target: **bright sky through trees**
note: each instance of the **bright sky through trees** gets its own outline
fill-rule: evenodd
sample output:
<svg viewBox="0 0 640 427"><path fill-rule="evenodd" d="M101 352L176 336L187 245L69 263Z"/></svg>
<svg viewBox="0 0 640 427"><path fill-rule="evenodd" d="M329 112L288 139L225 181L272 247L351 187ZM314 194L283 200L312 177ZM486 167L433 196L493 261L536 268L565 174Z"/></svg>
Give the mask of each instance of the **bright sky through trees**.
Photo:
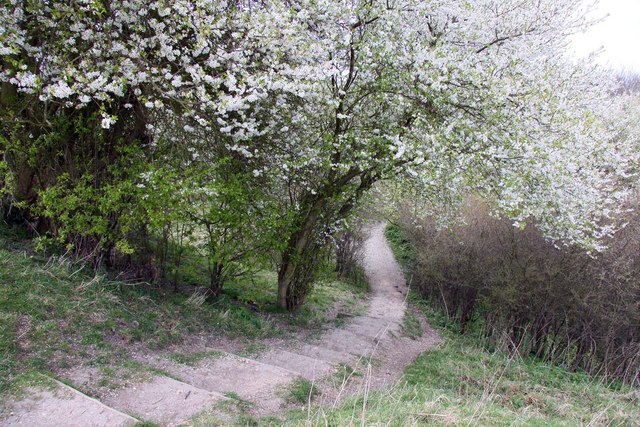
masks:
<svg viewBox="0 0 640 427"><path fill-rule="evenodd" d="M590 16L594 18L605 18L583 34L576 35L573 46L576 53L580 58L592 52L602 49L598 56L598 62L608 65L616 69L633 70L640 73L640 0L601 0Z"/></svg>

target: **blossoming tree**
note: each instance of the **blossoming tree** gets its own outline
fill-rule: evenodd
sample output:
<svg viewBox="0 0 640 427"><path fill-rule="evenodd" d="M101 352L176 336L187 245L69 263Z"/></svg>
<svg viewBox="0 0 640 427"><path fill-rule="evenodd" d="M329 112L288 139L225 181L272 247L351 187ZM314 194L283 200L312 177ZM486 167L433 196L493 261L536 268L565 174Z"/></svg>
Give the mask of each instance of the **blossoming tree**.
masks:
<svg viewBox="0 0 640 427"><path fill-rule="evenodd" d="M3 152L14 177L16 197L33 185L36 166L20 154L30 141L51 134L50 117L79 117L92 131L67 133L65 140L83 148L94 130L106 139L101 146L111 147L116 140L136 141L147 161L154 162L153 152L169 130L191 136L182 148L194 153L213 153L242 160L244 176L256 178L286 221L278 224L282 241L278 280L278 305L293 310L302 303L313 278L315 253L376 182L395 178L417 191L421 198L453 202L470 190L495 199L497 208L519 223L533 216L548 236L597 249L597 238L613 231L608 219L625 193L618 183L628 172L629 151L607 124L607 112L615 107L607 78L589 65L566 59L567 36L585 25L581 0L294 0L279 2L200 0L170 2L123 0L81 2L5 2L1 15L0 52L2 58Z"/></svg>
<svg viewBox="0 0 640 427"><path fill-rule="evenodd" d="M394 177L412 185L420 197L452 202L472 190L495 200L500 210L512 217L516 225L533 216L549 237L597 248L597 238L612 231L611 224L604 221L614 210L625 192L616 184L628 172L629 150L619 139L615 143L605 117L616 105L609 92L608 79L587 64L576 64L565 58L566 36L583 25L580 1L477 1L425 1L297 2L295 6L277 14L285 17L264 28L268 39L283 41L283 55L290 58L288 72L292 81L307 83L299 102L295 104L273 155L283 167L295 217L279 271L279 304L290 309L300 303L310 279L309 262L328 229L345 217L374 182ZM281 34L282 28L296 28L294 34Z"/></svg>
<svg viewBox="0 0 640 427"><path fill-rule="evenodd" d="M235 123L240 123L234 135L256 135L256 119L245 113L249 106L266 98L260 77L274 61L268 51L260 48L262 42L247 37L251 14L250 6L230 1L185 1L169 2L114 1L44 2L3 1L0 12L0 43L2 94L1 106L3 166L9 171L4 180L14 201L38 212L40 218L52 218L58 234L65 238L72 234L95 235L98 247L115 245L130 234L135 224L125 225L127 215L145 194L143 190L149 174L167 165L182 171L199 153L243 156L249 152L239 148L225 132ZM150 219L137 217L134 221Z"/></svg>

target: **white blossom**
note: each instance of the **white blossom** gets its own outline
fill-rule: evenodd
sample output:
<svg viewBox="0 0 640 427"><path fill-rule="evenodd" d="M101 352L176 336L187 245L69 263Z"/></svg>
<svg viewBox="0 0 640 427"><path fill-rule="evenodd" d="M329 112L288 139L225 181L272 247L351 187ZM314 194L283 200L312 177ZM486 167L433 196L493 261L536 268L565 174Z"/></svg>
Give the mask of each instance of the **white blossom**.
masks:
<svg viewBox="0 0 640 427"><path fill-rule="evenodd" d="M107 115L103 113L102 115L101 126L104 129L108 129L112 126L111 125L115 123L117 118L116 117Z"/></svg>

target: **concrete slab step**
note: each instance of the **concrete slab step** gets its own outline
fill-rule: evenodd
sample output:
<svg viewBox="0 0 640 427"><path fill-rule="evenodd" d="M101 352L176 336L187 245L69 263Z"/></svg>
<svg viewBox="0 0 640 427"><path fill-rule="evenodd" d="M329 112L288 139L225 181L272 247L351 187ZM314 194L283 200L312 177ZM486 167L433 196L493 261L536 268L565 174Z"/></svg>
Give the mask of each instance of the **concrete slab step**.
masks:
<svg viewBox="0 0 640 427"><path fill-rule="evenodd" d="M140 419L156 422L166 427L179 425L201 411L211 408L220 401L227 400L225 396L164 376L157 376L150 381L143 383L128 386L115 392L114 394L103 399L105 403L121 411L133 414Z"/></svg>
<svg viewBox="0 0 640 427"><path fill-rule="evenodd" d="M335 368L334 364L321 359L311 357L282 349L273 349L264 353L257 357L258 361L283 368L295 372L304 378L312 381L323 377L332 372Z"/></svg>
<svg viewBox="0 0 640 427"><path fill-rule="evenodd" d="M334 329L325 334L322 339L317 345L342 352L362 356L370 356L377 350L377 340L374 338L364 336L350 331L346 329Z"/></svg>
<svg viewBox="0 0 640 427"><path fill-rule="evenodd" d="M202 360L193 366L183 364L167 359L156 359L152 363L177 378L203 389L227 395L231 393L242 399L253 403L258 414L271 412L277 410L285 402L282 396L287 384L299 377L297 373L283 368L228 353L221 353L220 357Z"/></svg>
<svg viewBox="0 0 640 427"><path fill-rule="evenodd" d="M33 389L28 398L11 405L10 411L3 420L0 414L0 425L9 427L18 426L58 427L62 426L69 427L97 427L132 426L136 424L138 420L80 392L54 379L55 387L52 389Z"/></svg>
<svg viewBox="0 0 640 427"><path fill-rule="evenodd" d="M312 358L326 361L327 362L336 364L339 363L349 363L356 359L354 355L341 351L326 347L321 344L315 345L303 343L299 343L292 347L289 351Z"/></svg>
<svg viewBox="0 0 640 427"><path fill-rule="evenodd" d="M384 318L398 322L402 322L403 315L406 309L406 303L400 294L394 295L390 295L383 293L374 297L370 302L369 309L367 315L380 318Z"/></svg>
<svg viewBox="0 0 640 427"><path fill-rule="evenodd" d="M401 323L391 319L369 316L360 316L354 318L344 329L348 330L349 332L356 333L360 335L372 338L383 339L400 333L402 327Z"/></svg>

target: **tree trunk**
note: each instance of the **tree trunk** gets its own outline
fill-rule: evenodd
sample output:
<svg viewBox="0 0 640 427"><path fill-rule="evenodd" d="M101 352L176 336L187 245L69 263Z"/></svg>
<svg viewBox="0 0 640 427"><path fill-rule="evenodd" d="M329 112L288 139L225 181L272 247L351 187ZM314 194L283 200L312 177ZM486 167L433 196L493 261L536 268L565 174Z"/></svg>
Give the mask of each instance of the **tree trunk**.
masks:
<svg viewBox="0 0 640 427"><path fill-rule="evenodd" d="M223 268L223 264L216 262L211 266L210 275L210 285L209 289L212 296L219 296L222 290L224 283Z"/></svg>
<svg viewBox="0 0 640 427"><path fill-rule="evenodd" d="M309 207L299 223L298 229L292 234L282 255L281 263L278 275L278 296L277 305L281 308L291 311L299 307L303 302L306 290L295 289L299 286L307 285L306 281L311 280L318 260L315 250L320 248L314 242L314 233L324 209L331 198L342 192L356 177L360 176L360 182L343 204L334 211L329 213L331 222L343 218L348 215L362 195L367 190L379 179L378 175L352 168L349 172L338 178L332 179L317 195L306 198L307 202L302 204Z"/></svg>
<svg viewBox="0 0 640 427"><path fill-rule="evenodd" d="M317 224L324 201L322 199L314 202L304 218L299 229L292 234L283 253L278 275L278 295L277 304L280 308L285 309L290 311L295 309L301 304L293 294L293 287L295 284L297 274L302 264L308 261L303 256L313 236L313 230Z"/></svg>
<svg viewBox="0 0 640 427"><path fill-rule="evenodd" d="M3 160L8 164L13 173L15 182L12 192L14 198L18 201L25 201L32 204L36 197L33 189L35 182L36 169L29 164L29 159L18 153L9 151L4 147L4 156ZM0 92L0 106L4 109L9 109L16 103L18 95L16 86L8 82L2 82ZM6 61L2 61L2 65L6 69L12 70L12 66ZM5 136L10 140L11 136ZM10 128L5 131L10 132Z"/></svg>

